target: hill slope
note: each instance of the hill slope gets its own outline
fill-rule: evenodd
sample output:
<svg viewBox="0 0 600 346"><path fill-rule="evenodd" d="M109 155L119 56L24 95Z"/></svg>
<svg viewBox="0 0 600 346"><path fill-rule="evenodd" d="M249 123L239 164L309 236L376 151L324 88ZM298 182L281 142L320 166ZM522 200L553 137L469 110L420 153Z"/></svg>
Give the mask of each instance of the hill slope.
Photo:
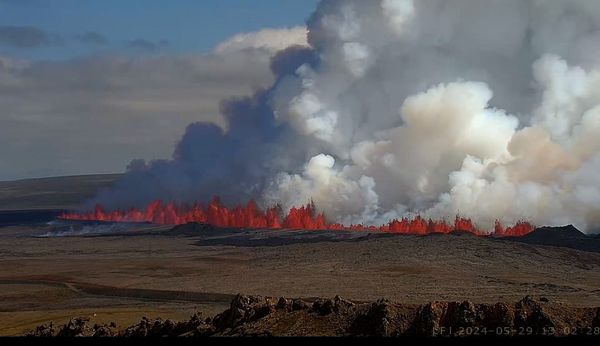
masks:
<svg viewBox="0 0 600 346"><path fill-rule="evenodd" d="M600 239L597 235L593 236L588 236L580 231L572 225L557 227L541 227L526 235L521 237L512 237L508 239L529 244L553 246L565 247L585 251L596 252L600 252Z"/></svg>
<svg viewBox="0 0 600 346"><path fill-rule="evenodd" d="M100 189L108 187L122 175L118 174L103 174L101 175L89 175L58 177L9 181L0 182L0 210L43 209L68 209L77 207L86 200L93 197Z"/></svg>

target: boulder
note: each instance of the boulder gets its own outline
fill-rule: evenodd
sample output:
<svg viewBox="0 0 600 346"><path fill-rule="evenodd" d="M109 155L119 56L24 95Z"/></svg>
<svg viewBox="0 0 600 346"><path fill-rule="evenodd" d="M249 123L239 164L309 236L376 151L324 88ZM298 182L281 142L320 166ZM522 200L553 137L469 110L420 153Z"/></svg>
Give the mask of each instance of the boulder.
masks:
<svg viewBox="0 0 600 346"><path fill-rule="evenodd" d="M391 307L391 302L386 299L381 299L371 305L366 312L358 315L350 327L350 332L353 335L368 336L393 336L398 332L391 322L394 318Z"/></svg>
<svg viewBox="0 0 600 346"><path fill-rule="evenodd" d="M355 304L338 296L335 296L334 299L318 299L314 301L310 312L315 312L321 315L328 315L334 313L339 314L343 314L348 312L353 309Z"/></svg>
<svg viewBox="0 0 600 346"><path fill-rule="evenodd" d="M300 299L293 299L291 305L291 310L293 311L308 310L310 307L310 305L304 301Z"/></svg>
<svg viewBox="0 0 600 346"><path fill-rule="evenodd" d="M65 325L58 331L57 336L64 337L71 337L88 336L93 335L92 329L86 323L90 320L86 318L78 317L80 318L71 318L67 324Z"/></svg>
<svg viewBox="0 0 600 346"><path fill-rule="evenodd" d="M257 320L266 316L275 311L275 305L272 300L261 296L247 296L239 294L232 300L229 309L218 315L213 320L213 324L217 329L234 328L242 324Z"/></svg>

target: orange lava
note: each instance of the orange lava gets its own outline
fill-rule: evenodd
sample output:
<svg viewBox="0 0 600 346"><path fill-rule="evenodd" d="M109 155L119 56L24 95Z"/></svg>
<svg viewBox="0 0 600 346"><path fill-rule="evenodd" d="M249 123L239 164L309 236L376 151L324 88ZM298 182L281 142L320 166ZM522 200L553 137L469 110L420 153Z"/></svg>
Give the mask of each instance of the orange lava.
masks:
<svg viewBox="0 0 600 346"><path fill-rule="evenodd" d="M215 197L206 207L198 203L191 205L179 204L171 202L166 204L159 200L153 202L143 210L133 208L128 210L118 210L107 212L102 206L97 205L94 211L86 213L64 213L59 218L67 220L121 222L148 222L164 225L177 225L193 222L204 223L223 228L228 227L258 229L292 229L315 230L361 230L420 235L436 233L449 233L455 231L463 231L478 235L488 234L478 229L470 219L457 216L453 223L425 219L419 216L412 218L395 219L381 226L368 226L360 224L346 226L338 223L328 223L323 213L318 213L313 202L305 206L292 208L286 216L280 207L276 206L263 211L252 200L245 206L240 206L233 208L227 208L221 204L219 198ZM512 227L503 227L500 222L496 221L494 235L499 236L523 236L534 230L533 226L527 222L519 222Z"/></svg>

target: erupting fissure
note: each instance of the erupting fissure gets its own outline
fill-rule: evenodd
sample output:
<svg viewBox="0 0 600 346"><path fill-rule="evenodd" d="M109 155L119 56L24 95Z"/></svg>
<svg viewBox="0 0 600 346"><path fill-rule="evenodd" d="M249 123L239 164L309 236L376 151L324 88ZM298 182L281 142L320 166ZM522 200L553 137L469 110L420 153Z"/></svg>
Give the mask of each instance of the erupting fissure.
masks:
<svg viewBox="0 0 600 346"><path fill-rule="evenodd" d="M228 208L222 205L219 198L215 197L206 207L198 203L190 205L171 202L166 204L159 200L154 201L143 210L133 208L128 210L118 210L107 212L102 206L97 205L94 211L86 213L64 213L59 218L67 220L125 222L148 222L164 225L176 225L194 222L209 224L218 227L227 227L261 229L292 229L315 230L362 230L421 235L435 233L449 233L455 231L463 231L478 235L488 234L478 229L470 219L456 216L454 223L448 223L444 220L438 221L427 219L417 216L411 219L405 218L392 220L386 224L379 226L368 226L360 224L347 225L327 222L324 213L319 213L312 202L305 206L291 208L286 216L280 206L274 206L263 212L253 200L246 205L233 208ZM504 227L500 222L496 221L493 235L500 236L524 236L535 229L530 223L522 221L511 227Z"/></svg>

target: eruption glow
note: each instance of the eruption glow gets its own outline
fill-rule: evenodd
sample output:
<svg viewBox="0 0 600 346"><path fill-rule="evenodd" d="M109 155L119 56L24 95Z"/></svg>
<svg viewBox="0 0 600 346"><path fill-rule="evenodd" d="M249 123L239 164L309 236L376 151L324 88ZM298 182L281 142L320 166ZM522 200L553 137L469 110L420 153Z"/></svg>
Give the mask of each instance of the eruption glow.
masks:
<svg viewBox="0 0 600 346"><path fill-rule="evenodd" d="M475 227L471 220L457 216L453 224L442 221L425 220L419 216L409 219L393 220L381 226L367 226L360 224L355 224L348 226L337 223L327 223L324 213L318 213L313 203L298 208L294 207L284 217L280 206L270 208L263 212L254 201L250 201L245 207L239 206L232 209L223 206L216 196L205 209L201 204L185 205L179 205L175 203L164 204L159 200L152 202L144 211L133 208L126 211L119 210L107 212L100 206L96 206L95 211L88 213L65 213L59 218L69 220L128 222L151 222L157 224L175 225L193 222L204 223L219 227L228 227L258 229L291 229L314 230L362 230L421 235L436 233L449 233L453 231L463 231L478 235L486 234ZM521 236L533 231L534 227L527 222L519 222L513 227L504 228L499 221L496 221L494 236Z"/></svg>

